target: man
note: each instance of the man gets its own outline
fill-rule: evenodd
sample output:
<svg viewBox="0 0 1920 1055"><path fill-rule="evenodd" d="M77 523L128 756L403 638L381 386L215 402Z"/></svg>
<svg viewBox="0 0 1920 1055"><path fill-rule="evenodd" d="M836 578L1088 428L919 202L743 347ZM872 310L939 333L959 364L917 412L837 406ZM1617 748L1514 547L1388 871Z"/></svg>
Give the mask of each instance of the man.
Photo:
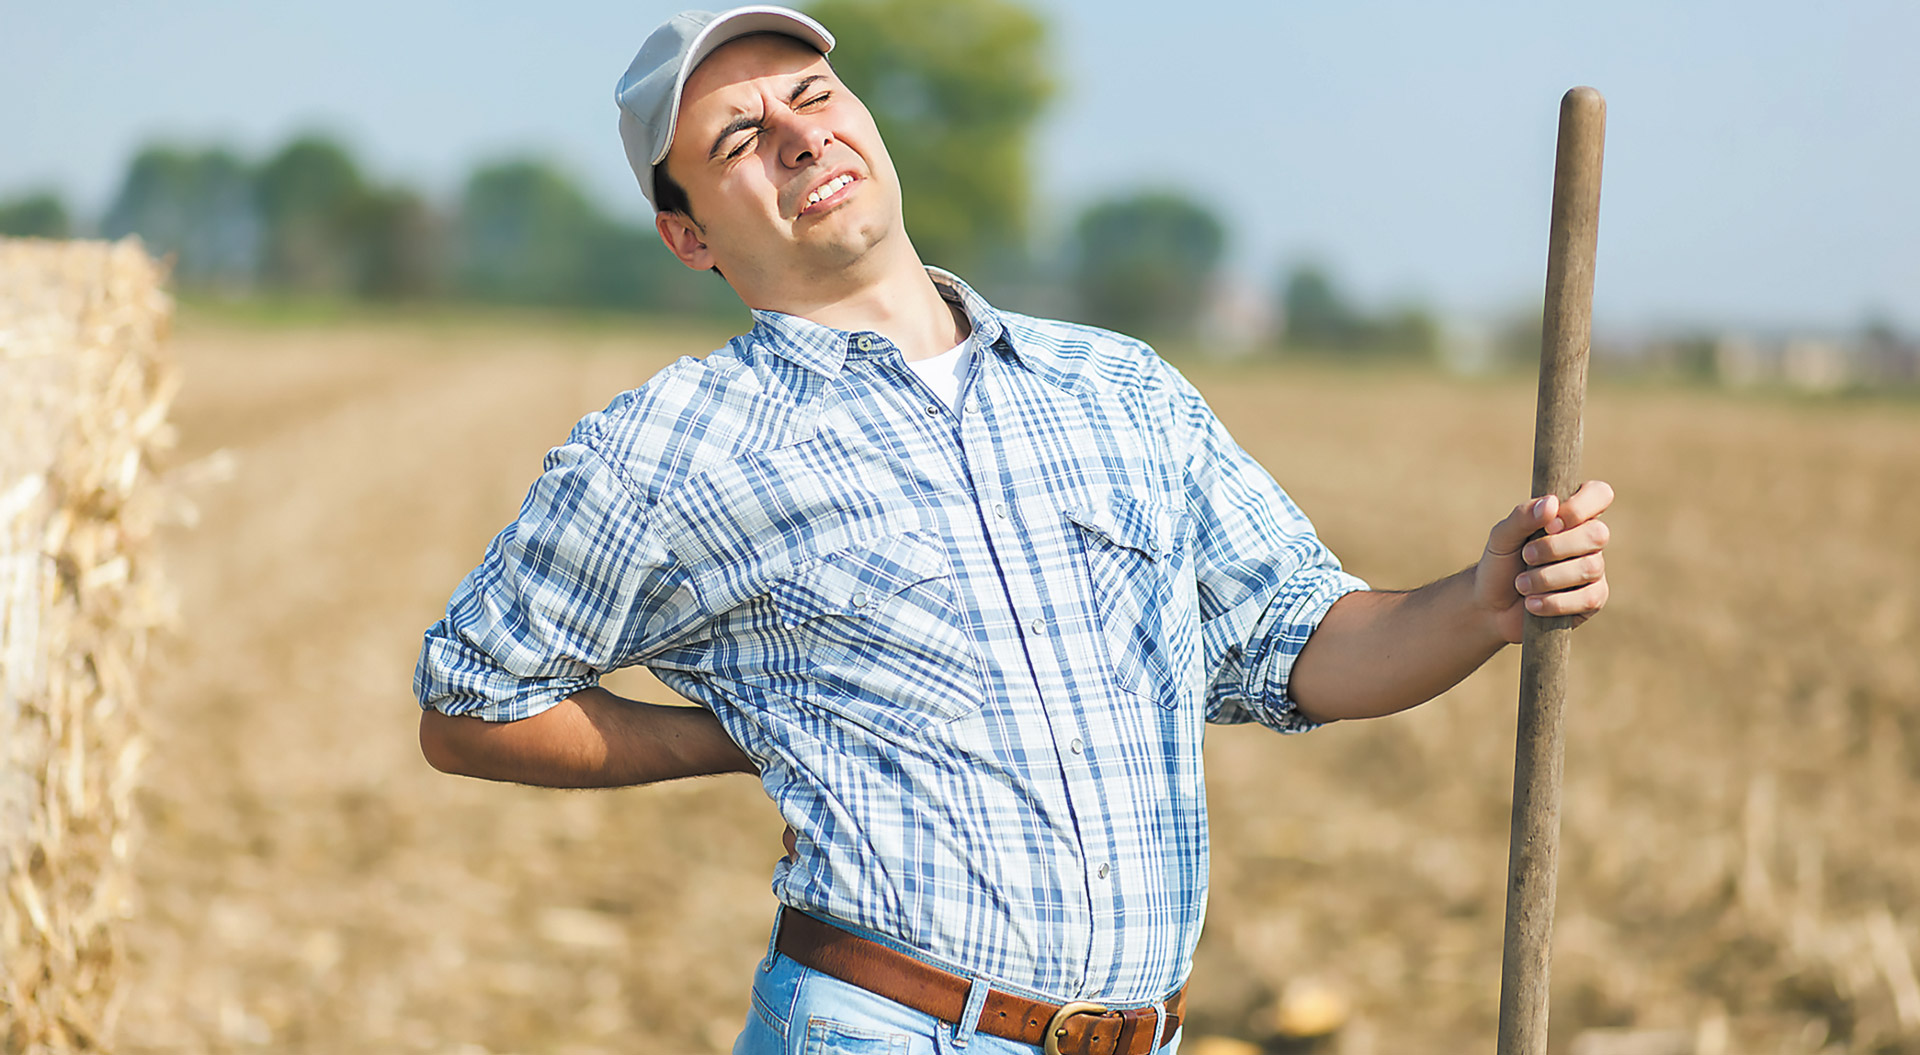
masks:
<svg viewBox="0 0 1920 1055"><path fill-rule="evenodd" d="M1194 388L1143 344L1101 330L998 312L952 276L923 267L902 225L900 186L870 115L827 65L832 36L805 15L762 7L680 15L650 36L618 88L623 138L664 242L689 268L717 270L755 313L753 330L702 360L684 359L577 426L427 637L416 678L424 754L441 770L546 786L617 786L727 771L755 771L793 833L772 882L783 908L736 1051L869 1050L1149 1052L1174 1044L1206 895L1207 837L1200 748L1204 723L1258 721L1283 731L1403 710L1441 693L1521 634L1522 611L1587 617L1605 605L1606 484L1523 503L1493 528L1476 566L1411 593L1376 592L1343 571L1278 485L1231 440ZM595 685L601 671L641 662L702 708L659 707L617 699Z"/></svg>

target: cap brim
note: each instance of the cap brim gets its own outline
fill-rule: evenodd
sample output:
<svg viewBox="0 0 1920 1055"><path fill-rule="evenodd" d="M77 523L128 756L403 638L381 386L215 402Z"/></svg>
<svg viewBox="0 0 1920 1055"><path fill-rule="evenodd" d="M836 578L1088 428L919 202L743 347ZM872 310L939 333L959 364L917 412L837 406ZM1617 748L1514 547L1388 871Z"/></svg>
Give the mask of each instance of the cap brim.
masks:
<svg viewBox="0 0 1920 1055"><path fill-rule="evenodd" d="M835 42L833 36L817 21L797 11L773 5L751 5L728 10L704 27L692 43L676 77L667 109L667 126L656 154L649 162L657 166L669 152L677 126L678 108L686 82L695 68L714 51L734 39L755 33L772 32L796 38L825 54L831 51Z"/></svg>

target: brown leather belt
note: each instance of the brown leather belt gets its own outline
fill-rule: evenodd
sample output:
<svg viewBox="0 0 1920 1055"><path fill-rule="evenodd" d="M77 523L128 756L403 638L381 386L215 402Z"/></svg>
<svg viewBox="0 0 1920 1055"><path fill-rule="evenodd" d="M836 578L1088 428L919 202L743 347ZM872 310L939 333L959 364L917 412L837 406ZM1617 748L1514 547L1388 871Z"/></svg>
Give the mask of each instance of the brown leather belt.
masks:
<svg viewBox="0 0 1920 1055"><path fill-rule="evenodd" d="M797 963L947 1022L957 1024L965 1010L970 984L968 980L794 910L783 907L775 949ZM1185 986L1165 1002L1164 1026L1157 1041L1153 1034L1156 1017L1153 1007L1116 1010L1089 1001L1057 1005L989 989L977 1028L982 1032L1042 1048L1050 1055L1148 1055L1171 1039L1183 1019Z"/></svg>

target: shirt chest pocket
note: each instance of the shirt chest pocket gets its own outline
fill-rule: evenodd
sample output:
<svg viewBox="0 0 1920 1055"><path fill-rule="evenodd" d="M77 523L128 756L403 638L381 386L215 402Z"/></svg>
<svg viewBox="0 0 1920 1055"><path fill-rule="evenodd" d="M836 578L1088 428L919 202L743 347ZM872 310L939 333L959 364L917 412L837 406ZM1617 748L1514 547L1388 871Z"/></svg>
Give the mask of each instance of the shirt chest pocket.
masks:
<svg viewBox="0 0 1920 1055"><path fill-rule="evenodd" d="M1190 515L1120 490L1094 496L1064 513L1075 527L1094 606L1098 640L1104 644L1110 671L1121 688L1175 710L1191 696L1198 667L1199 630L1195 587L1189 553Z"/></svg>
<svg viewBox="0 0 1920 1055"><path fill-rule="evenodd" d="M957 600L944 545L922 533L906 533L860 543L815 558L770 585L768 595L787 654L801 679L803 699L876 730L896 735L907 734L978 711L983 699L984 684L976 649Z"/></svg>

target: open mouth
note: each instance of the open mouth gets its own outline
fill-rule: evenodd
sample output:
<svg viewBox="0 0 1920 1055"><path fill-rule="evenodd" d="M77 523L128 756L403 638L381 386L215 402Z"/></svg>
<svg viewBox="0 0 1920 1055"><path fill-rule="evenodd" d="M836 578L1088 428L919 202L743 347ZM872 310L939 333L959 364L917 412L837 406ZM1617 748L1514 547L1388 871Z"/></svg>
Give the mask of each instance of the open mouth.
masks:
<svg viewBox="0 0 1920 1055"><path fill-rule="evenodd" d="M804 213L825 205L832 204L840 198L845 190L857 182L857 177L850 173L843 173L820 185L807 195L800 211Z"/></svg>

